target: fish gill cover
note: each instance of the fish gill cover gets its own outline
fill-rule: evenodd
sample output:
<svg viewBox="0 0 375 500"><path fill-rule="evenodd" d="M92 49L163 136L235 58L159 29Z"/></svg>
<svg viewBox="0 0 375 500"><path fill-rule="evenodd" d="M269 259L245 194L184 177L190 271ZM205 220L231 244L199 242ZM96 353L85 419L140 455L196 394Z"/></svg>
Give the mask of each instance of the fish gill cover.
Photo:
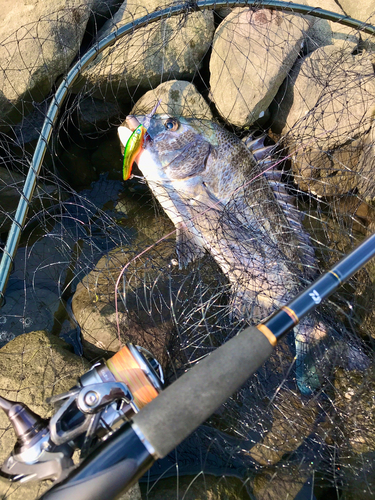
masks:
<svg viewBox="0 0 375 500"><path fill-rule="evenodd" d="M257 324L375 230L374 113L375 109L374 38L361 29L350 28L331 19L294 11L268 9L260 2L252 6L218 5L198 10L193 2L181 7L181 12L135 28L102 52L83 70L70 89L53 128L0 313L0 391L3 396L27 403L31 409L48 417L51 411L44 399L68 390L95 359L111 356L127 340L151 350L165 369L167 385L249 323ZM371 262L282 341L266 365L183 444L149 471L131 493L136 499L372 499L375 485L374 266ZM4 246L52 95L70 68L110 33L144 15L173 5L163 1L141 2L58 0L50 4L5 5L0 31L0 236ZM129 181L122 182L123 147L117 133L129 113L141 119L162 99L148 130L154 141L145 145L154 163L140 161ZM37 498L48 484L0 484L3 499ZM360 8L349 2L324 4L310 3L371 22L371 1ZM9 454L15 440L4 415L0 414L0 461Z"/></svg>

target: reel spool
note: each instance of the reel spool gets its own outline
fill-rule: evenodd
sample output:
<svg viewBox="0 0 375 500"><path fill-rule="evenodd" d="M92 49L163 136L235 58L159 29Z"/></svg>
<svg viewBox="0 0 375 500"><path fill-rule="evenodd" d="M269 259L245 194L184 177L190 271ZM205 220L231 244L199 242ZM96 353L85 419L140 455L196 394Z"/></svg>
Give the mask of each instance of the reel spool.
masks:
<svg viewBox="0 0 375 500"><path fill-rule="evenodd" d="M128 343L110 359L106 363L107 367L112 373L117 381L125 382L133 396L134 402L137 406L140 409L153 400L161 392L164 381L162 368L155 358L145 348Z"/></svg>

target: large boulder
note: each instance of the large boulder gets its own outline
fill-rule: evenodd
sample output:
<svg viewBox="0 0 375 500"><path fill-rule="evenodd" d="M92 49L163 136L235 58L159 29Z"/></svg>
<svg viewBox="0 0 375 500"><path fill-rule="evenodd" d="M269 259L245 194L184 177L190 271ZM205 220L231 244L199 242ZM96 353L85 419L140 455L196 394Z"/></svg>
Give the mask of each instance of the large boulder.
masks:
<svg viewBox="0 0 375 500"><path fill-rule="evenodd" d="M137 29L100 54L92 65L84 71L80 85L86 84L94 93L96 97L127 102L131 101L132 93L137 89L152 89L165 80L191 78L202 65L202 61L210 46L214 30L213 12L193 12L184 17L178 16L173 16ZM99 33L100 39L117 29L156 10L166 8L169 3L158 0L148 1L147 8L141 0L130 3L125 2L113 18L107 22Z"/></svg>
<svg viewBox="0 0 375 500"><path fill-rule="evenodd" d="M209 106L193 84L186 81L172 80L161 84L156 88L145 93L137 102L130 114L147 114L153 109L158 100L162 100L157 110L157 114L166 114L178 117L193 117L199 119L211 120L213 117Z"/></svg>
<svg viewBox="0 0 375 500"><path fill-rule="evenodd" d="M211 96L221 116L227 121L237 126L245 127L250 125L263 116L283 81L295 62L303 46L305 34L309 27L308 21L299 16L264 9L255 11L239 8L235 8L224 20L217 29L214 37L212 53L210 61L210 78Z"/></svg>
<svg viewBox="0 0 375 500"><path fill-rule="evenodd" d="M78 52L91 11L94 0L73 0L69 2L69 8L64 0L55 0L48 2L40 2L36 0L31 0L26 3L8 2L1 2L2 14L0 24L0 30L3 41L0 46L0 59L1 63L0 82L0 117L8 122L15 123L25 114L25 107L31 106L33 101L42 101L50 91L58 76L65 73Z"/></svg>
<svg viewBox="0 0 375 500"><path fill-rule="evenodd" d="M321 196L330 196L347 192L358 185L358 163L366 136L371 127L375 110L375 78L371 58L366 52L353 56L350 51L339 50L334 46L326 46L316 50L297 63L284 83L275 99L277 112L272 126L274 132L282 135L290 150L295 178L300 188Z"/></svg>

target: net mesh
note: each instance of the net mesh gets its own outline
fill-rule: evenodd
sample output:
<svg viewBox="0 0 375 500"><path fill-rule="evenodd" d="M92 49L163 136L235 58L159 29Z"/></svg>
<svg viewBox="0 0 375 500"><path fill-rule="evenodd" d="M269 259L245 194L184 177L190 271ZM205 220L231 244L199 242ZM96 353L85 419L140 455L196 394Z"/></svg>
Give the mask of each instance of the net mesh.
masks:
<svg viewBox="0 0 375 500"><path fill-rule="evenodd" d="M191 3L180 14L134 29L98 55L73 84L55 122L0 311L0 394L27 403L35 412L51 415L44 398L68 390L95 359L111 356L127 340L150 350L163 366L168 384L251 322L255 324L327 269L374 231L374 129L372 125L375 101L374 39L364 32L309 15L251 7L221 6L199 11ZM284 341L252 379L171 455L158 462L133 490L134 498L234 499L373 499L375 438L373 288L374 264L370 262ZM86 1L71 0L60 5L26 4L22 17L14 6L7 7L1 32L0 235L4 247L51 98L69 67L112 31L147 14L142 2ZM180 212L172 218L168 202L175 195L134 166L132 179L122 182L123 149L116 131L130 112L147 115L161 97L158 113L183 118L212 146L206 159L216 165L215 178L224 188L215 190L216 199L191 202L191 191L180 191ZM48 484L0 485L3 499L36 498ZM10 453L15 440L4 415L0 415L1 461ZM180 167L186 172L205 146L196 137ZM225 166L220 160L240 169L224 182ZM184 237L174 224L180 215L188 228ZM214 145L224 129L223 148L215 158ZM148 3L148 12L169 6L165 2ZM195 243L194 228L205 238L204 249ZM243 166L241 154L257 159Z"/></svg>

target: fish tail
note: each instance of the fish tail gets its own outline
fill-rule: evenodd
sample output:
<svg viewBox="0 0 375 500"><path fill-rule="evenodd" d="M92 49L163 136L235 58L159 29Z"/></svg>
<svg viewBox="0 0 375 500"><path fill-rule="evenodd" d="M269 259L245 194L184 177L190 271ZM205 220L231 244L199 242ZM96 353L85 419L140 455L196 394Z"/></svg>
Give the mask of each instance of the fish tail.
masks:
<svg viewBox="0 0 375 500"><path fill-rule="evenodd" d="M345 330L339 333L338 331L325 325L321 322L308 317L295 328L296 368L296 377L297 385L302 394L309 395L321 387L323 380L330 375L335 367L340 367L346 370L351 371L355 370L362 371L368 368L370 362L361 345L359 339L356 340Z"/></svg>

